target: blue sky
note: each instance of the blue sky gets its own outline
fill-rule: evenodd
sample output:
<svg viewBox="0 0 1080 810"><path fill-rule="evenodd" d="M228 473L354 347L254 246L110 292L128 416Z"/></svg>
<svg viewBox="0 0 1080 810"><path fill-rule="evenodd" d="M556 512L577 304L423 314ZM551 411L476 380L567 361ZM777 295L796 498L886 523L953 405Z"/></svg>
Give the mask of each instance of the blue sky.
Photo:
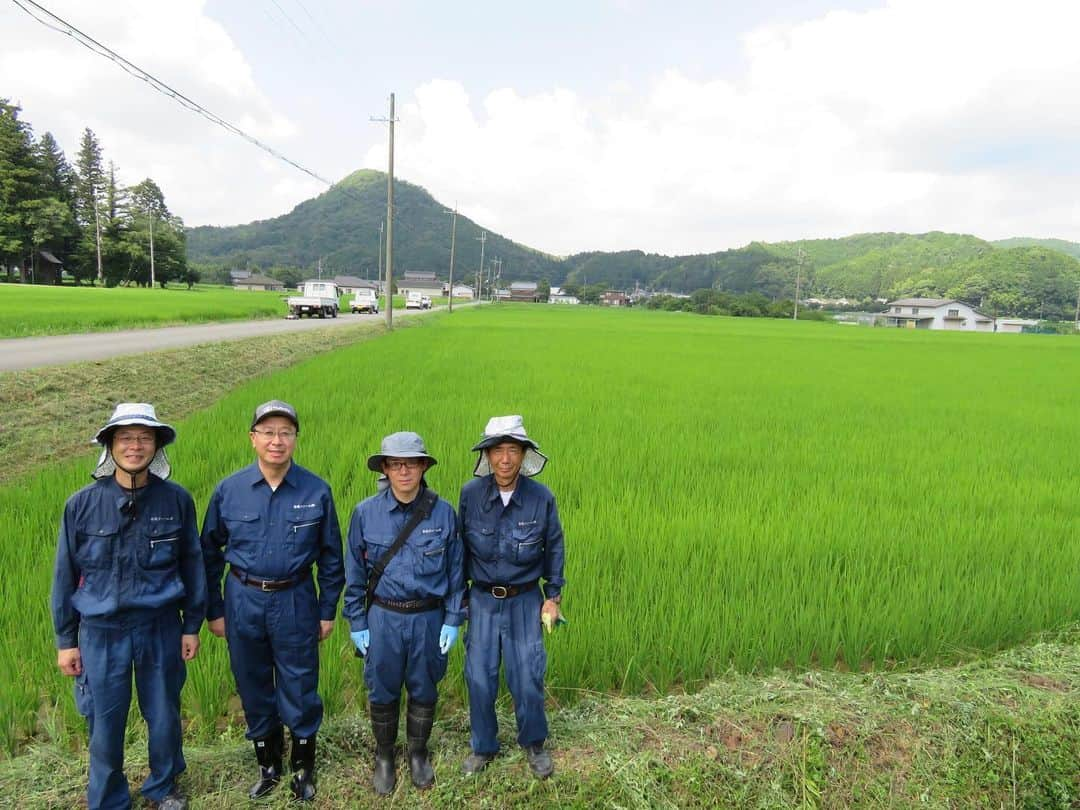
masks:
<svg viewBox="0 0 1080 810"><path fill-rule="evenodd" d="M761 240L831 237L866 231L960 231L988 238L1027 235L1080 239L1080 207L1072 200L1080 154L1080 113L1068 102L1080 78L1080 52L1070 40L1080 25L1080 4L1046 0L1024 3L927 0L764 2L425 3L323 2L316 0L174 0L167 2L46 0L46 7L206 106L325 177L338 179L358 167L385 168L386 129L369 118L385 115L388 93L398 96L396 173L511 239L554 253L637 248L669 254L718 250ZM11 4L2 4L0 22L8 45L0 55L0 94L19 102L38 133L50 129L72 157L82 128L90 125L127 183L153 176L173 209L190 224L234 224L282 214L325 187L193 115L60 34L46 29Z"/></svg>

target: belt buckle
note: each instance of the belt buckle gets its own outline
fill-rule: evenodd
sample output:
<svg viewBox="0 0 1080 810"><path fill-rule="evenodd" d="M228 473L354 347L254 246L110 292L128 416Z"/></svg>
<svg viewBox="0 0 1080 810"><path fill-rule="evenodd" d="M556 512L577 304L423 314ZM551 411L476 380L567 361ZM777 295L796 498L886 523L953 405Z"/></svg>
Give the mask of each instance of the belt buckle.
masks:
<svg viewBox="0 0 1080 810"><path fill-rule="evenodd" d="M272 591L272 587L267 587L272 583L267 580L261 580L260 585L261 591L268 592Z"/></svg>
<svg viewBox="0 0 1080 810"><path fill-rule="evenodd" d="M491 589L491 595L498 599L505 599L509 594L509 590L507 586L499 585L494 585Z"/></svg>

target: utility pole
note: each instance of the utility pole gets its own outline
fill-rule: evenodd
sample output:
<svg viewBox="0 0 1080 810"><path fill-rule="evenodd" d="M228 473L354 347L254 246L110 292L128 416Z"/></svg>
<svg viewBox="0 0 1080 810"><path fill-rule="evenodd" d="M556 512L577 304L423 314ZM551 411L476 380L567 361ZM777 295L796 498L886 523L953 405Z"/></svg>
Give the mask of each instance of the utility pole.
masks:
<svg viewBox="0 0 1080 810"><path fill-rule="evenodd" d="M155 282L155 261L153 235L153 209L152 202L148 208L149 226L150 254L150 288L153 289Z"/></svg>
<svg viewBox="0 0 1080 810"><path fill-rule="evenodd" d="M805 254L801 246L797 251L797 271L796 288L794 306L793 320L797 320L800 294L801 288L801 275Z"/></svg>
<svg viewBox="0 0 1080 810"><path fill-rule="evenodd" d="M497 258L495 263L497 268L493 289L497 291L499 287L499 285L501 278L501 270L502 262L501 258Z"/></svg>
<svg viewBox="0 0 1080 810"><path fill-rule="evenodd" d="M392 296L393 278L392 266L393 230L393 191L394 135L395 113L395 95L391 92L390 99L389 118L372 120L389 124L388 172L387 189L386 246L386 277L385 281L387 302L385 313L385 321L388 329L392 329L392 322L393 300Z"/></svg>
<svg viewBox="0 0 1080 810"><path fill-rule="evenodd" d="M487 240L486 231L482 231L481 237L476 237L481 243L480 265L477 275L477 285L476 300L482 300L483 277L484 265L484 254L485 244Z"/></svg>
<svg viewBox="0 0 1080 810"><path fill-rule="evenodd" d="M1076 327L1077 330L1080 330L1080 287L1078 287L1078 291L1076 313L1075 317Z"/></svg>
<svg viewBox="0 0 1080 810"><path fill-rule="evenodd" d="M386 222L381 220L379 230L378 255L378 263L377 267L378 269L377 280L379 284L382 284L383 280L382 255L383 241L383 234L385 223Z"/></svg>
<svg viewBox="0 0 1080 810"><path fill-rule="evenodd" d="M455 245L456 237L457 203L452 212L444 209L444 213L452 214L452 225L450 255L449 284L448 312L452 313L453 294L454 272Z"/></svg>

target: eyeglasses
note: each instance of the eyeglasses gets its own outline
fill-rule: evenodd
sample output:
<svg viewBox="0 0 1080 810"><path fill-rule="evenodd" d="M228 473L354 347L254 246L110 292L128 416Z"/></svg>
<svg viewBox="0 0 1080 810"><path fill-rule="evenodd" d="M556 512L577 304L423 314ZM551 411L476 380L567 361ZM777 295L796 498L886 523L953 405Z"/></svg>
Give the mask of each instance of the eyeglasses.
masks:
<svg viewBox="0 0 1080 810"><path fill-rule="evenodd" d="M120 444L125 446L136 445L147 445L154 444L156 438L154 434L149 434L145 433L139 434L118 434L115 437L115 441Z"/></svg>
<svg viewBox="0 0 1080 810"><path fill-rule="evenodd" d="M296 438L297 434L296 430L286 429L281 430L261 429L255 429L251 431L261 438L268 441L276 437L284 441L289 441Z"/></svg>
<svg viewBox="0 0 1080 810"><path fill-rule="evenodd" d="M414 470L420 468L424 463L424 459L416 458L411 459L399 460L388 460L384 462L386 469L394 472L398 472L404 469Z"/></svg>

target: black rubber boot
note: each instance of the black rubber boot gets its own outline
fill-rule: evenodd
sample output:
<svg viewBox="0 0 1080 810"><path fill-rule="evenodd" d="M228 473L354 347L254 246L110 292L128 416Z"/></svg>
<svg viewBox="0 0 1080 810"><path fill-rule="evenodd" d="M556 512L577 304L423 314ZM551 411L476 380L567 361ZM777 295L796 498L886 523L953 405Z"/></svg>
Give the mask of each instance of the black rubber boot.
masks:
<svg viewBox="0 0 1080 810"><path fill-rule="evenodd" d="M387 795L393 791L396 783L395 748L398 733L399 717L399 701L386 704L369 703L372 726L376 747L373 776L373 783L376 794Z"/></svg>
<svg viewBox="0 0 1080 810"><path fill-rule="evenodd" d="M290 785L294 798L301 801L312 801L316 795L315 775L316 735L302 739L292 734L292 747L290 757L290 766L293 773Z"/></svg>
<svg viewBox="0 0 1080 810"><path fill-rule="evenodd" d="M433 786L435 775L429 758L428 743L434 722L435 704L421 704L410 699L407 707L406 730L410 774L414 786L421 789Z"/></svg>
<svg viewBox="0 0 1080 810"><path fill-rule="evenodd" d="M253 743L257 760L260 768L260 776L258 781L252 785L249 791L249 798L253 800L258 799L266 795L278 785L281 779L283 769L282 764L284 741L284 728L278 727L275 731L265 737L254 739Z"/></svg>

